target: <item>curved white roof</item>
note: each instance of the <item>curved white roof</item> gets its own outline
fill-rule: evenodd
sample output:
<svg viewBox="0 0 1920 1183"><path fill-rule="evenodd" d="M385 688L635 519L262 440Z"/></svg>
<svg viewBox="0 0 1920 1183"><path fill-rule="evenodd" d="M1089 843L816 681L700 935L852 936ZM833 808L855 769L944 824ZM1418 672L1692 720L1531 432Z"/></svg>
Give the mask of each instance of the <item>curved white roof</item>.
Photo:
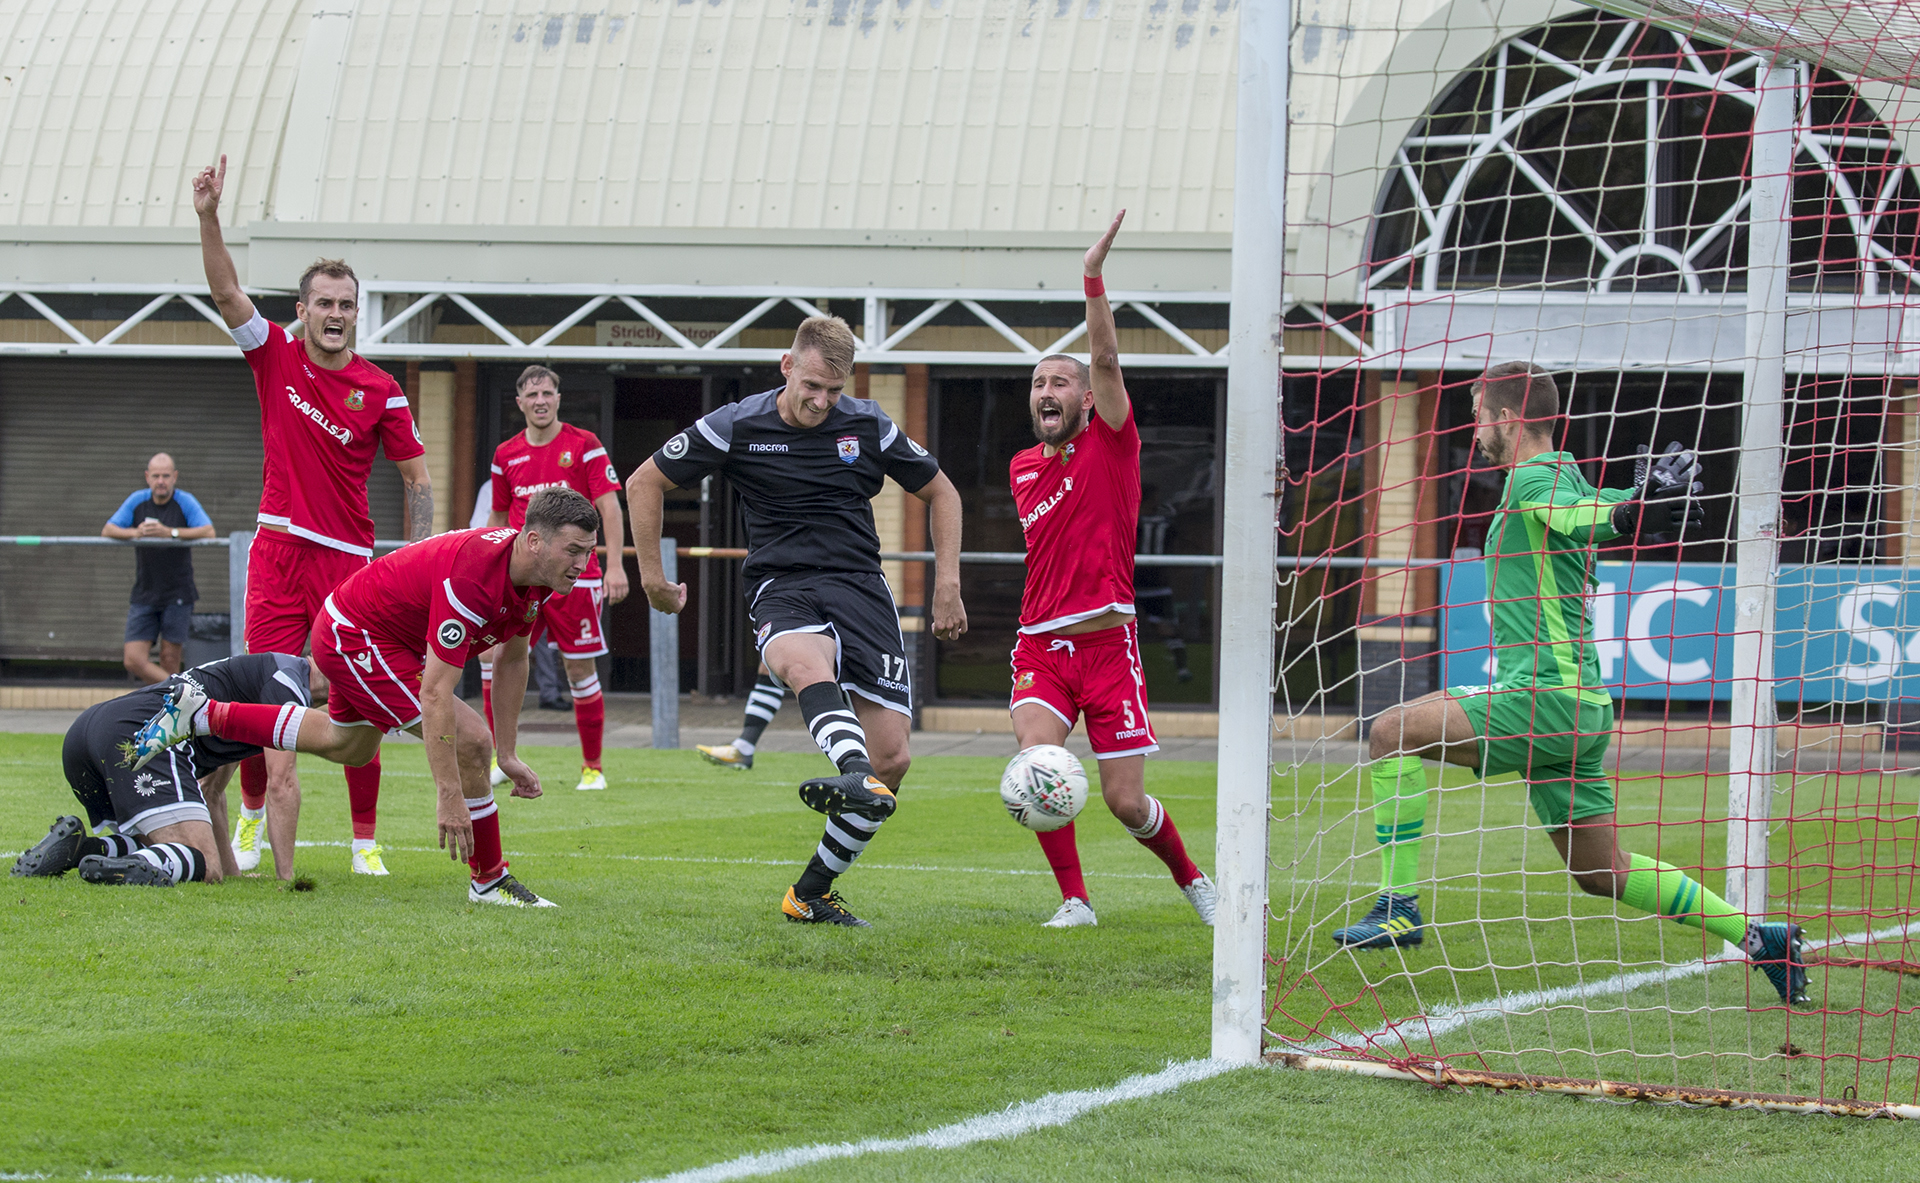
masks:
<svg viewBox="0 0 1920 1183"><path fill-rule="evenodd" d="M538 16L505 0L459 5L442 0L146 0L8 0L0 9L7 80L0 84L0 225L49 228L192 227L188 177L222 151L233 161L229 221L435 228L473 227L1087 233L1124 205L1137 232L1225 233L1230 220L1235 4L1222 0L634 0Z"/></svg>

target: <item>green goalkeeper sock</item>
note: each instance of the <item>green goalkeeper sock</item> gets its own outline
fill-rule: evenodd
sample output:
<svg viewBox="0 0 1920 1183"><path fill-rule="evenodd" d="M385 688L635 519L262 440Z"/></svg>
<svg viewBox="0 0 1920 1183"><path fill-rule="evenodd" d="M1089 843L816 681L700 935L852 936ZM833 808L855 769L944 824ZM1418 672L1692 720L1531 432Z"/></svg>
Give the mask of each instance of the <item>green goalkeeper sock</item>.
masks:
<svg viewBox="0 0 1920 1183"><path fill-rule="evenodd" d="M1403 756L1380 759L1370 766L1369 773L1374 799L1375 835L1382 849L1382 892L1412 894L1418 871L1420 843L1427 806L1427 784L1421 759Z"/></svg>
<svg viewBox="0 0 1920 1183"><path fill-rule="evenodd" d="M1690 927L1702 928L1728 942L1740 945L1745 938L1748 922L1746 916L1689 876L1671 865L1637 854L1629 854L1630 870L1621 902L1640 911L1652 913Z"/></svg>

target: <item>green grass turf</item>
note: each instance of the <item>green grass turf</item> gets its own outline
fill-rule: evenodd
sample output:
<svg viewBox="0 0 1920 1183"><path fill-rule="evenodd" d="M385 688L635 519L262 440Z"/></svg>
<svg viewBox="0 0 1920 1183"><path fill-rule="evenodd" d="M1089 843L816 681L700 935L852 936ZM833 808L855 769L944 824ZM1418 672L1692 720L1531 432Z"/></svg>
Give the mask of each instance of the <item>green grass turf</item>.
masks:
<svg viewBox="0 0 1920 1183"><path fill-rule="evenodd" d="M432 849L432 797L418 746L389 746L382 826L391 878L353 878L344 846L303 848L298 862L318 890L288 893L268 878L155 891L9 879L0 905L0 1171L74 1179L86 1173L190 1177L242 1172L314 1180L633 1180L748 1154L821 1142L913 1134L1058 1090L1096 1088L1207 1052L1210 940L1159 865L1096 806L1080 837L1102 926L1058 933L1037 928L1058 900L1033 842L998 810L995 760L927 759L915 766L901 810L845 885L850 902L879 927L861 932L783 924L774 909L820 828L791 789L820 759L769 754L747 775L705 768L689 753L609 752L610 792L574 794L570 750L530 750L551 791L540 802L501 800L515 871L563 908L531 913L466 905L461 871ZM1281 1071L1248 1071L1096 1113L1060 1129L958 1151L876 1156L797 1171L802 1178L1369 1178L1397 1163L1444 1176L1487 1177L1488 1149L1516 1156L1500 1178L1743 1177L1757 1165L1818 1179L1842 1161L1854 1180L1911 1160L1905 1128L1430 1092L1420 1087ZM0 848L22 849L73 804L59 775L57 737L0 737ZM1150 780L1205 865L1211 864L1212 766L1160 762ZM303 840L344 843L349 831L339 770L304 760Z"/></svg>

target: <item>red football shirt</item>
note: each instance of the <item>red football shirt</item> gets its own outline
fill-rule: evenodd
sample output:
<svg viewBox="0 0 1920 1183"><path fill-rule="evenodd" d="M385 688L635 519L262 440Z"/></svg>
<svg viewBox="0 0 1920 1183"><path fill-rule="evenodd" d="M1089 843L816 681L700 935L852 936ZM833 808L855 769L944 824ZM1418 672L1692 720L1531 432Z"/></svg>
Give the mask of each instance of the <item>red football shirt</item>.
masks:
<svg viewBox="0 0 1920 1183"><path fill-rule="evenodd" d="M449 531L380 557L342 582L328 598L331 613L368 632L381 647L437 656L450 665L464 666L470 654L479 654L497 643L530 633L551 590L543 586L515 587L509 577L509 559L517 529Z"/></svg>
<svg viewBox="0 0 1920 1183"><path fill-rule="evenodd" d="M357 355L342 370L330 371L311 364L301 339L257 315L254 321L232 332L255 375L264 448L263 485L258 520L319 544L369 557L376 537L365 494L375 452L384 443L387 458L397 461L422 456L424 449L401 387L383 370Z"/></svg>
<svg viewBox="0 0 1920 1183"><path fill-rule="evenodd" d="M1027 546L1027 570L1020 621L1022 633L1045 632L1115 611L1134 614L1133 560L1141 495L1140 438L1131 411L1119 430L1109 427L1095 411L1087 427L1051 458L1040 444L1017 453L1010 465L1011 486Z"/></svg>
<svg viewBox="0 0 1920 1183"><path fill-rule="evenodd" d="M518 530L524 523L528 503L533 494L548 487L571 487L592 501L621 487L604 447L593 433L562 422L556 437L543 446L531 445L524 431L503 442L496 450L491 466L493 511L507 513L507 524ZM581 583L600 580L601 568L597 554L591 557Z"/></svg>

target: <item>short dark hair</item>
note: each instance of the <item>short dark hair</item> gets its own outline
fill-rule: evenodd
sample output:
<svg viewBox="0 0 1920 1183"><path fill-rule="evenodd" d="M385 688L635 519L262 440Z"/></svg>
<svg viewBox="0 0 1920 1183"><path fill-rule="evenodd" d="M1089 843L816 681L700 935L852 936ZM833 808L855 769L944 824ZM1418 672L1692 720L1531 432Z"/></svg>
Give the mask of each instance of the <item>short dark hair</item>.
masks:
<svg viewBox="0 0 1920 1183"><path fill-rule="evenodd" d="M575 525L590 536L596 535L600 525L599 515L593 504L581 493L567 487L550 487L534 493L529 501L522 531L538 532L545 538L553 538L563 526Z"/></svg>
<svg viewBox="0 0 1920 1183"><path fill-rule="evenodd" d="M300 278L298 289L300 303L306 303L309 294L313 278L318 275L324 275L330 278L354 280L356 288L356 296L359 288L357 277L350 266L344 260L320 258L308 266Z"/></svg>
<svg viewBox="0 0 1920 1183"><path fill-rule="evenodd" d="M1560 398L1556 383L1547 370L1530 362L1514 361L1497 364L1489 368L1477 383L1481 406L1492 410L1511 412L1523 420L1525 430L1531 433L1549 433L1560 409Z"/></svg>
<svg viewBox="0 0 1920 1183"><path fill-rule="evenodd" d="M1040 359L1035 366L1036 370L1040 364L1057 361L1067 363L1072 366L1078 382L1084 387L1090 388L1090 369L1087 364L1070 355L1056 353L1048 355Z"/></svg>
<svg viewBox="0 0 1920 1183"><path fill-rule="evenodd" d="M543 378L551 381L556 391L560 389L560 376L553 370L541 364L533 364L526 367L515 380L516 394L524 393L525 389L534 381Z"/></svg>

